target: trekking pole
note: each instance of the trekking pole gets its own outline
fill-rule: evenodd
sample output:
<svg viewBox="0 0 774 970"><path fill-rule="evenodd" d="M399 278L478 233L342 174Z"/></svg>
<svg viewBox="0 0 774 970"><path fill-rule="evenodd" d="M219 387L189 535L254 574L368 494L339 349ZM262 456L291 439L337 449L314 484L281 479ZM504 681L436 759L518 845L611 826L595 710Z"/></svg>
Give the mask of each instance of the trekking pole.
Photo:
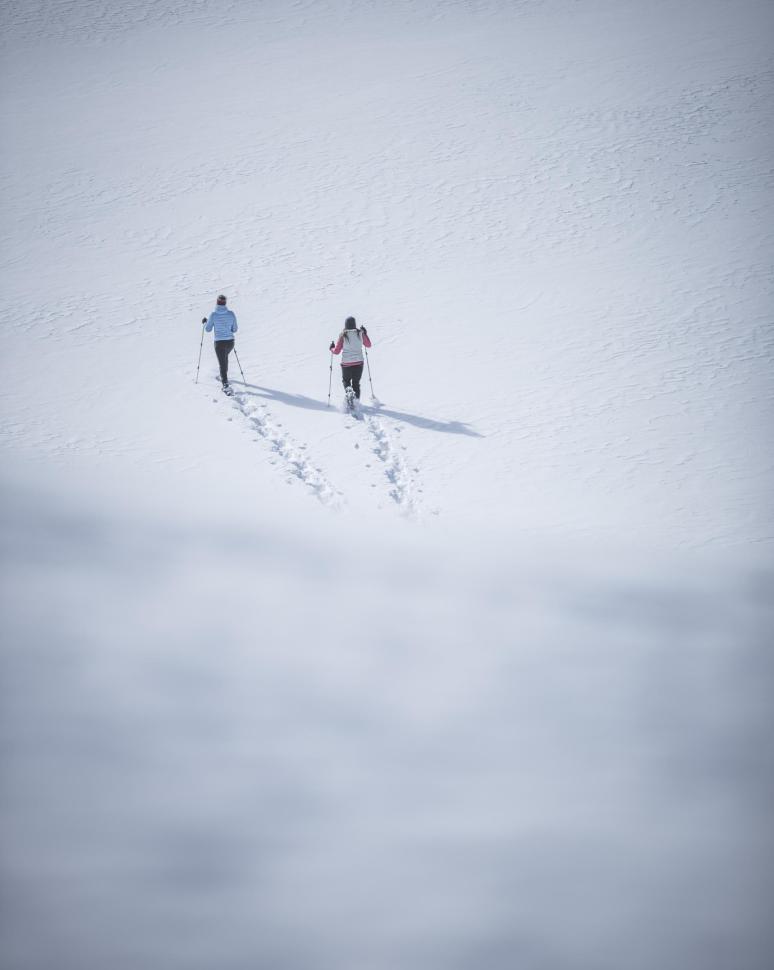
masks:
<svg viewBox="0 0 774 970"><path fill-rule="evenodd" d="M369 362L367 348L363 347L365 354L366 362L368 371L369 381L371 388L372 399L376 397L375 396L371 377L370 364Z"/></svg>
<svg viewBox="0 0 774 970"><path fill-rule="evenodd" d="M330 405L330 401L332 381L332 370L333 354L331 350L330 355L329 380L328 402L327 404L328 408Z"/></svg>
<svg viewBox="0 0 774 970"><path fill-rule="evenodd" d="M202 335L200 345L199 357L197 365L197 369L195 383L198 383L198 379L201 359L203 343L204 335L204 326L207 321L206 317L202 319Z"/></svg>
<svg viewBox="0 0 774 970"><path fill-rule="evenodd" d="M236 346L234 346L234 351L237 362L239 367L243 382L245 384L247 383L238 356L236 349Z"/></svg>

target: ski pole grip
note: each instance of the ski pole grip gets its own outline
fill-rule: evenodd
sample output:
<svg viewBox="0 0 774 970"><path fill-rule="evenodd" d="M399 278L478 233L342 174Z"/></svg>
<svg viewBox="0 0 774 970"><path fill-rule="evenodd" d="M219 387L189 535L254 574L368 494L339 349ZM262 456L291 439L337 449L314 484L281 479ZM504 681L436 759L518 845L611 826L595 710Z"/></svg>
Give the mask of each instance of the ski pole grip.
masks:
<svg viewBox="0 0 774 970"><path fill-rule="evenodd" d="M202 322L203 326L205 323L206 325L207 319L208 318L204 317L201 322Z"/></svg>

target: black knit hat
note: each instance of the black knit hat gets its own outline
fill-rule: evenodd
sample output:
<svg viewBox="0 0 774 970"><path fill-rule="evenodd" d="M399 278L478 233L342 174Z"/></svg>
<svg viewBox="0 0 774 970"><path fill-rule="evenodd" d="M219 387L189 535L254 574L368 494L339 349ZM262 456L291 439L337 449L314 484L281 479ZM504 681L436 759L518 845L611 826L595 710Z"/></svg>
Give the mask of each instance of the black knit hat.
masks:
<svg viewBox="0 0 774 970"><path fill-rule="evenodd" d="M226 296L221 294L217 298L217 305L223 306L226 305L227 300Z"/></svg>
<svg viewBox="0 0 774 970"><path fill-rule="evenodd" d="M345 329L350 330L356 329L356 321L354 317L348 317L345 322Z"/></svg>

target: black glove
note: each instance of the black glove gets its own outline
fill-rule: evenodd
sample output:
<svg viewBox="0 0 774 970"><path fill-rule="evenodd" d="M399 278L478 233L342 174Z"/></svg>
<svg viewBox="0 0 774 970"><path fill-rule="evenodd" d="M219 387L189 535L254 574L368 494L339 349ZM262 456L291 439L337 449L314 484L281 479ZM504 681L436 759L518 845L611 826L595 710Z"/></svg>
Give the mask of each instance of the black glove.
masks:
<svg viewBox="0 0 774 970"><path fill-rule="evenodd" d="M333 341L332 340L329 347L329 351L333 351L335 347L335 345Z"/></svg>
<svg viewBox="0 0 774 970"><path fill-rule="evenodd" d="M207 318L205 317L203 318L202 319L202 323L203 325L207 323Z"/></svg>
<svg viewBox="0 0 774 970"><path fill-rule="evenodd" d="M363 325L361 328L361 332L366 335L367 335L367 330Z"/></svg>

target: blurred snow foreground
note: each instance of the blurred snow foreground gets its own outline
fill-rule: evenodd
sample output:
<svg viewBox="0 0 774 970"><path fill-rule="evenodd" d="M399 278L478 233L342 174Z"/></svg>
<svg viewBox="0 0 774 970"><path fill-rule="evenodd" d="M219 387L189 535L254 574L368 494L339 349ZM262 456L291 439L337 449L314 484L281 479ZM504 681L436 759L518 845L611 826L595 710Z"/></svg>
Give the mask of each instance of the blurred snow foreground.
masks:
<svg viewBox="0 0 774 970"><path fill-rule="evenodd" d="M771 578L763 568L732 569L688 559L675 566L504 552L473 542L414 546L407 529L354 576L347 568L347 540L321 530L278 543L268 529L216 537L205 529L116 517L8 489L3 502L4 589L3 718L3 968L112 968L376 968L764 968L774 950L768 912L772 889L771 614Z"/></svg>

